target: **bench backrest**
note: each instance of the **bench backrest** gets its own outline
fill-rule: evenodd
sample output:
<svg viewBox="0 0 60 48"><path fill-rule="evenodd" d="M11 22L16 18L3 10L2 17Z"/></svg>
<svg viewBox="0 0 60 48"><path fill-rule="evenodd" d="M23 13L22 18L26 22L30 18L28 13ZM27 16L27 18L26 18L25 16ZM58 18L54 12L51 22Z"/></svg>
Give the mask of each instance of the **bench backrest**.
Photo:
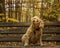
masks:
<svg viewBox="0 0 60 48"><path fill-rule="evenodd" d="M4 41L3 42L7 41L14 42L21 41L21 36L25 33L27 29L30 25L31 23L22 22L18 23L6 22L0 22L0 28L3 28L2 30L0 29L0 34L13 34L9 36L10 35L5 36L5 35L0 36L0 41ZM59 40L60 36L60 22L55 22L49 23L45 22L45 24L44 22L45 26L43 30L43 35L44 33L43 37L43 41L48 41L46 42L51 41L56 42L60 42L60 38ZM8 29L9 28L11 29ZM14 35L15 34L17 35Z"/></svg>

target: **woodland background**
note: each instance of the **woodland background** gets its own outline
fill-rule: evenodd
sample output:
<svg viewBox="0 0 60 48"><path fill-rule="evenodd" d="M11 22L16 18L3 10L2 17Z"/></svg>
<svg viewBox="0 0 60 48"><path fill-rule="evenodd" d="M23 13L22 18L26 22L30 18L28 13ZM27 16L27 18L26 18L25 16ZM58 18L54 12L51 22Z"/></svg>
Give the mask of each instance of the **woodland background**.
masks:
<svg viewBox="0 0 60 48"><path fill-rule="evenodd" d="M30 22L31 21L31 17L35 16L39 16L40 17L45 21L60 21L60 0L0 0L0 21L10 22L8 21L15 22Z"/></svg>

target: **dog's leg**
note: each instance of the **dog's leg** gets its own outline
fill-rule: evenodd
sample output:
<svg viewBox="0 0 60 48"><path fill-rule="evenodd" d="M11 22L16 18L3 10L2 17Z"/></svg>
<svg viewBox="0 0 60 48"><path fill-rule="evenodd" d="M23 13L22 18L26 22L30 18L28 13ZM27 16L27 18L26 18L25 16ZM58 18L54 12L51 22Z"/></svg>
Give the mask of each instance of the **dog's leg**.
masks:
<svg viewBox="0 0 60 48"><path fill-rule="evenodd" d="M25 34L24 36L23 34L22 41L23 43L24 41L24 46L28 46L29 44L29 36Z"/></svg>
<svg viewBox="0 0 60 48"><path fill-rule="evenodd" d="M42 36L40 36L40 45L42 46L43 45L42 40Z"/></svg>
<svg viewBox="0 0 60 48"><path fill-rule="evenodd" d="M26 39L24 45L24 46L28 46L29 44L29 39Z"/></svg>
<svg viewBox="0 0 60 48"><path fill-rule="evenodd" d="M40 45L43 46L42 39L42 29L40 29L41 33L40 38Z"/></svg>

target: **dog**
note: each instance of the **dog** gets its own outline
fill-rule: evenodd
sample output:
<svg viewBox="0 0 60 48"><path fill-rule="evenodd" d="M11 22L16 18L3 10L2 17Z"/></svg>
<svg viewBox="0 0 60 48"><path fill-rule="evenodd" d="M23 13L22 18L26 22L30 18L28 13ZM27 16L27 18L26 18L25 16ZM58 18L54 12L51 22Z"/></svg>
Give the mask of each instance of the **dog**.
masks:
<svg viewBox="0 0 60 48"><path fill-rule="evenodd" d="M32 43L33 44L40 43L38 44L42 46L43 45L42 40L43 31L44 25L44 21L38 17L37 16L33 16L35 17L32 17L31 22L31 24L28 28L26 32L22 37L22 44L23 42L24 46L27 46L31 44Z"/></svg>

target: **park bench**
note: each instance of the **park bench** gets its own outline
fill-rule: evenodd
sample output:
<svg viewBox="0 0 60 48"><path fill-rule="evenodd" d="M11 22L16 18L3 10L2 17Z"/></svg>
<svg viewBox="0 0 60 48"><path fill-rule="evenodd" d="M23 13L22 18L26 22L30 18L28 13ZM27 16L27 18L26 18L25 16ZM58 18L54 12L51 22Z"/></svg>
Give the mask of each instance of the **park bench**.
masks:
<svg viewBox="0 0 60 48"><path fill-rule="evenodd" d="M23 34L24 34L31 23L27 22L19 22L21 23L13 22L15 23L11 22L0 22L0 35L1 33L0 38L0 42L21 42L21 38ZM42 41L45 42L56 42L57 45L60 45L60 22L47 22L43 23L45 24L43 31L43 35L44 33ZM17 48L21 47L22 48L24 47L18 46L10 46L11 48L15 47ZM33 47L29 46L32 48L35 48L35 46ZM48 48L47 46L46 48ZM1 29L2 28L4 29ZM9 34L10 34L10 35L9 36ZM1 47L1 46L0 45L0 47ZM38 45L38 47L39 47L39 46ZM27 48L28 48L28 47L27 46ZM9 46L8 46L8 47L9 47Z"/></svg>

